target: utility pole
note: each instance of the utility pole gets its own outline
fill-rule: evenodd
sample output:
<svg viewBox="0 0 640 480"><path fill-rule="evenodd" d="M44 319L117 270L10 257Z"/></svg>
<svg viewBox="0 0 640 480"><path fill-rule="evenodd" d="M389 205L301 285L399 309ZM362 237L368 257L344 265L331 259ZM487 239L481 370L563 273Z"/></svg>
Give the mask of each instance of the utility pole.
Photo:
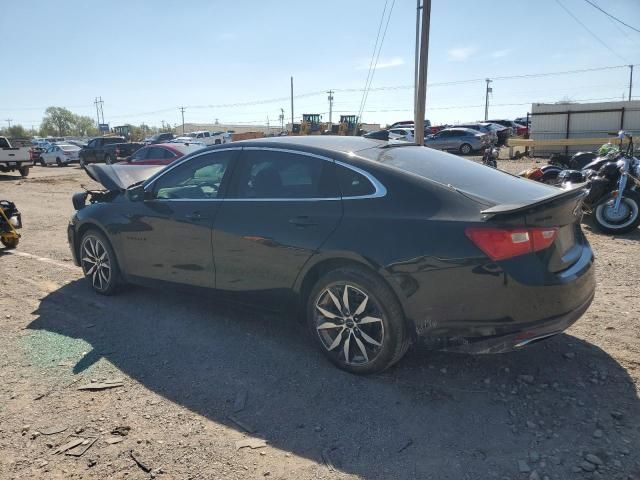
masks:
<svg viewBox="0 0 640 480"><path fill-rule="evenodd" d="M281 108L281 115L280 113L279 118L281 125L281 132L285 131L284 130L284 110L285 109Z"/></svg>
<svg viewBox="0 0 640 480"><path fill-rule="evenodd" d="M416 0L417 5L416 8L416 30L415 49L414 82L414 113L417 109L417 100L419 61L420 37L421 4L421 0Z"/></svg>
<svg viewBox="0 0 640 480"><path fill-rule="evenodd" d="M14 119L5 119L5 120L8 124L8 128L10 129L11 127L11 121Z"/></svg>
<svg viewBox="0 0 640 480"><path fill-rule="evenodd" d="M100 95L99 99L100 109L102 122L103 124L105 123L104 119L103 104L104 103Z"/></svg>
<svg viewBox="0 0 640 480"><path fill-rule="evenodd" d="M183 106L179 107L179 108L181 112L182 118L182 135L186 134L185 133L185 128L184 115L185 107Z"/></svg>
<svg viewBox="0 0 640 480"><path fill-rule="evenodd" d="M634 65L629 65L630 71L629 88L628 101L631 101L632 99L632 94L633 74L633 69Z"/></svg>
<svg viewBox="0 0 640 480"><path fill-rule="evenodd" d="M291 129L293 132L294 118L294 109L293 90L293 76L291 76Z"/></svg>
<svg viewBox="0 0 640 480"><path fill-rule="evenodd" d="M267 135L271 134L270 133L270 123L268 115L267 117Z"/></svg>
<svg viewBox="0 0 640 480"><path fill-rule="evenodd" d="M426 105L427 75L430 25L431 4L431 0L424 0L422 10L421 21L420 44L418 66L418 81L416 91L416 104L414 112L414 127L415 143L421 146L424 145L424 124Z"/></svg>
<svg viewBox="0 0 640 480"><path fill-rule="evenodd" d="M97 122L97 126L99 130L100 120L98 105L98 100L97 96L94 100L94 103L96 107Z"/></svg>
<svg viewBox="0 0 640 480"><path fill-rule="evenodd" d="M329 129L331 129L332 123L332 110L334 97L333 96L334 90L330 90L325 93L328 93L329 109Z"/></svg>
<svg viewBox="0 0 640 480"><path fill-rule="evenodd" d="M485 104L485 110L484 121L486 122L488 119L488 115L489 97L489 93L492 93L492 88L488 86L492 83L492 80L488 79L485 80L486 82Z"/></svg>

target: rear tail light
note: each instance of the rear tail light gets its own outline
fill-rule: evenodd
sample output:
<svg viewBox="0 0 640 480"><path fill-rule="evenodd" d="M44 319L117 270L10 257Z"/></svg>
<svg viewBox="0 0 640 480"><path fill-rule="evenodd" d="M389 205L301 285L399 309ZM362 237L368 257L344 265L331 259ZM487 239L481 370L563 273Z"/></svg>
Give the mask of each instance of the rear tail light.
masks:
<svg viewBox="0 0 640 480"><path fill-rule="evenodd" d="M525 254L539 251L547 248L552 245L557 235L558 228L553 227L546 228L527 228L509 229L487 228L467 228L465 231L466 236L481 250L492 260L496 261L510 258Z"/></svg>

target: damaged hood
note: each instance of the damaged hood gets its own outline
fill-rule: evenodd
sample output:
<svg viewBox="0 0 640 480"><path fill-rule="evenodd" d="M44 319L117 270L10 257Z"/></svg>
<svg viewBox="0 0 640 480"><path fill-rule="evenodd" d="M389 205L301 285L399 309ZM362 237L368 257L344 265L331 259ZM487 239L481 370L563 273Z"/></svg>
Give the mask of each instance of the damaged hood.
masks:
<svg viewBox="0 0 640 480"><path fill-rule="evenodd" d="M100 183L108 190L125 190L132 185L138 183L147 179L164 168L166 166L150 165L126 165L86 164L85 170L89 176L95 181Z"/></svg>

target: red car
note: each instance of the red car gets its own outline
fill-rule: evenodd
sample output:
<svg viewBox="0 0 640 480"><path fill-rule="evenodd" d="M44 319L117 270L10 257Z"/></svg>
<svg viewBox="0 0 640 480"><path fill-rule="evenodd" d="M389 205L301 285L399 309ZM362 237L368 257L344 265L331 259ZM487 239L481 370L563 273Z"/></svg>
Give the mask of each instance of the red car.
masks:
<svg viewBox="0 0 640 480"><path fill-rule="evenodd" d="M149 145L139 149L124 162L119 162L119 164L138 165L167 165L179 158L183 156L203 148L203 144L169 143Z"/></svg>

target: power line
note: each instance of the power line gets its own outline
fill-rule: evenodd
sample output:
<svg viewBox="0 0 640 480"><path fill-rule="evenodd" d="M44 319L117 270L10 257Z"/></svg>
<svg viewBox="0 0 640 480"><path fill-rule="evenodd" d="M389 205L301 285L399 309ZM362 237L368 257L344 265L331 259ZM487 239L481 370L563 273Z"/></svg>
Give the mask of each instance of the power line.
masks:
<svg viewBox="0 0 640 480"><path fill-rule="evenodd" d="M626 23L620 19L609 13L591 1L589 0L585 0L586 2L612 19L633 30L639 33L640 33L640 30Z"/></svg>
<svg viewBox="0 0 640 480"><path fill-rule="evenodd" d="M365 86L363 90L363 95L361 99L360 106L362 106L364 99L365 93L367 89L372 71L374 61L378 45L381 30L384 20L384 18L388 2L388 0L385 0L383 11L381 15L373 50L371 59L369 65L367 75L365 82ZM360 110L361 108L357 109Z"/></svg>
<svg viewBox="0 0 640 480"><path fill-rule="evenodd" d="M563 9L579 24L589 33L602 45L619 58L624 61L628 61L608 45L581 21L563 4L559 0L555 0L558 4Z"/></svg>
<svg viewBox="0 0 640 480"><path fill-rule="evenodd" d="M375 61L368 86L364 93L364 98L360 114L358 116L361 122L362 112L366 103L371 86L373 79L377 66L382 48L386 35L392 12L395 4L395 0L393 0L392 4L389 10L388 16L380 43Z"/></svg>

